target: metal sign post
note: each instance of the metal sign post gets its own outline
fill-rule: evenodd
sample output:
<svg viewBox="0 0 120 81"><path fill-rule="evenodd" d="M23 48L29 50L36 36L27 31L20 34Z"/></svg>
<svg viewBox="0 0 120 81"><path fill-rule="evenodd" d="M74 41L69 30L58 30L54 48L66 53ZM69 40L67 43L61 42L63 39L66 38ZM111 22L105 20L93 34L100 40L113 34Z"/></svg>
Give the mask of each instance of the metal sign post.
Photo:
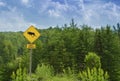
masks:
<svg viewBox="0 0 120 81"><path fill-rule="evenodd" d="M25 37L30 43L31 44L27 44L27 48L30 49L30 56L29 61L30 59L29 68L29 74L31 78L32 70L32 50L36 48L36 45L32 43L35 41L35 40L39 38L40 34L36 29L34 26L30 26L23 34Z"/></svg>
<svg viewBox="0 0 120 81"><path fill-rule="evenodd" d="M34 48L35 50L36 46L35 44L27 44L27 48L28 48L30 53L29 58L29 74L31 78L32 70L32 53Z"/></svg>
<svg viewBox="0 0 120 81"><path fill-rule="evenodd" d="M32 69L32 47L30 50L30 57L29 61L30 59L29 70L29 74L31 77Z"/></svg>

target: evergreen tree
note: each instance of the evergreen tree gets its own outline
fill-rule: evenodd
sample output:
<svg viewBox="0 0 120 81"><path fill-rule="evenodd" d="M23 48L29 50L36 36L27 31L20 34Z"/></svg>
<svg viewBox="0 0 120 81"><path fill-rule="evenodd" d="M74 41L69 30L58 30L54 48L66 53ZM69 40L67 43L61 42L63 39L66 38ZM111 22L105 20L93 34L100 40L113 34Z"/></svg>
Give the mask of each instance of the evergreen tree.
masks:
<svg viewBox="0 0 120 81"><path fill-rule="evenodd" d="M116 67L119 67L119 63L118 65L119 60L118 60L120 52L119 51L119 45L118 36L117 38L111 29L110 26L107 25L106 28L101 28L101 30L96 30L95 43L95 49L96 53L100 55L101 56L102 68L107 71L108 71L108 72L110 76L110 80L113 81L119 81L119 75L118 71L119 73L119 68Z"/></svg>
<svg viewBox="0 0 120 81"><path fill-rule="evenodd" d="M78 75L79 80L84 81L109 81L108 77L109 79L109 77L107 72L104 72L103 68L102 70L101 67L100 57L94 53L88 53L88 55L86 55L84 60L86 64L87 68L85 71L81 71Z"/></svg>

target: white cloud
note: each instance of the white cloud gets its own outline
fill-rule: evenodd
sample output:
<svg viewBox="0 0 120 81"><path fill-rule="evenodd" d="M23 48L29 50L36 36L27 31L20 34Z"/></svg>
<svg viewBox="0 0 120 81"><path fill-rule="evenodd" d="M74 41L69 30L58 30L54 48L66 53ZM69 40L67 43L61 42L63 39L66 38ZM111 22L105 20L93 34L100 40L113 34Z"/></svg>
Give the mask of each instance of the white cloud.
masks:
<svg viewBox="0 0 120 81"><path fill-rule="evenodd" d="M106 3L102 8L104 9L103 13L105 13L108 17L109 19L113 19L113 17L118 20L119 19L120 20L119 18L120 16L119 12L120 14L120 7L113 3L109 2L110 3Z"/></svg>
<svg viewBox="0 0 120 81"><path fill-rule="evenodd" d="M51 5L52 9L49 9L48 12L50 16L57 17L62 17L63 16L63 12L64 13L68 10L68 6L64 4L60 4L59 2L51 2L50 7Z"/></svg>
<svg viewBox="0 0 120 81"><path fill-rule="evenodd" d="M56 0L57 1L49 0L40 0L39 2L38 0L39 6L39 15L44 14L45 17L49 19L47 20L53 20L53 18L56 22L58 21L63 22L64 25L64 21L70 21L71 18L75 18L76 22L78 22L80 24L87 24L91 26L99 26L103 25L110 24L110 25L114 23L115 24L120 21L120 7L114 3L113 2L109 2L104 0L64 0L64 2L60 3L59 0L58 1ZM60 23L55 23L55 25L58 24ZM57 20L58 19L60 20Z"/></svg>
<svg viewBox="0 0 120 81"><path fill-rule="evenodd" d="M49 5L49 4L51 0L41 0L39 3L38 1L39 5L39 12L42 13L43 13L48 9Z"/></svg>
<svg viewBox="0 0 120 81"><path fill-rule="evenodd" d="M29 2L29 0L21 0L23 4L28 4Z"/></svg>
<svg viewBox="0 0 120 81"><path fill-rule="evenodd" d="M102 2L98 1L92 1L90 4L88 3L81 2L84 0L80 0L80 3L78 0L77 2L80 6L81 4L82 10L81 8L76 6L76 5L73 6L77 8L75 9L78 9L73 11L76 12L80 18L78 21L82 22L83 25L83 23L85 24L92 25L96 26L95 25L97 26L102 25L106 26L104 25L108 24L113 25L113 23L115 24L120 21L120 13L119 15L120 11L120 7L115 4L115 3L110 2L106 2L100 1ZM74 15L76 15L75 13Z"/></svg>
<svg viewBox="0 0 120 81"><path fill-rule="evenodd" d="M16 8L14 8L8 11L4 11L0 12L0 31L25 31L26 28L31 25L36 25L32 23L26 21L21 13L18 12Z"/></svg>
<svg viewBox="0 0 120 81"><path fill-rule="evenodd" d="M58 17L62 17L63 13L65 13L69 8L67 4L62 4L59 2L55 2L51 0L43 0L45 1L41 1L40 4L40 9L39 7L40 11L40 14L45 13L47 14L51 17L56 17L54 18ZM47 12L48 13L46 13L46 12Z"/></svg>
<svg viewBox="0 0 120 81"><path fill-rule="evenodd" d="M57 12L54 10L48 10L49 15L52 16L56 17L60 17L60 12L59 11Z"/></svg>
<svg viewBox="0 0 120 81"><path fill-rule="evenodd" d="M33 5L32 4L32 0L21 0L22 4L27 7L32 7Z"/></svg>
<svg viewBox="0 0 120 81"><path fill-rule="evenodd" d="M0 6L5 6L6 4L7 3L1 2L0 1Z"/></svg>
<svg viewBox="0 0 120 81"><path fill-rule="evenodd" d="M70 21L71 18L73 18L80 24L87 24L91 26L97 27L102 25L103 26L107 25L105 24L109 24L111 25L115 24L120 21L120 7L114 3L113 2L109 2L104 0L64 0L64 2L60 3L59 0L58 1L56 0L57 1L49 0L41 0L39 8L40 10L40 14L44 14L45 17L46 15L49 19L49 20L53 20L54 17L54 21L56 18L56 22L59 21L61 22L66 21ZM51 17L53 19L50 19ZM60 23L55 23L58 24ZM57 20L58 19L60 20Z"/></svg>

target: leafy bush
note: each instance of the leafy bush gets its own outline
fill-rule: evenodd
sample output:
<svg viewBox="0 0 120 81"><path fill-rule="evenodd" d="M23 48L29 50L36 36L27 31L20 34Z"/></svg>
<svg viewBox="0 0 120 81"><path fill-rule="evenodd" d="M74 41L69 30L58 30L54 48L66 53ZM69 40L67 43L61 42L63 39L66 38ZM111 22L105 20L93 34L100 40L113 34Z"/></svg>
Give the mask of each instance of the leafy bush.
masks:
<svg viewBox="0 0 120 81"><path fill-rule="evenodd" d="M80 81L108 81L109 75L108 77L108 73L103 71L103 69L99 68L97 69L95 66L93 69L87 68L87 70L83 71L78 74L78 77Z"/></svg>
<svg viewBox="0 0 120 81"><path fill-rule="evenodd" d="M12 76L12 81L32 81L30 80L35 81L76 81L76 79L72 70L69 68L66 70L64 70L64 73L60 74L58 74L54 75L54 71L53 68L48 65L42 64L40 65L38 65L36 69L35 73L34 73L30 76L28 75L26 69L22 69L20 66L19 68L15 73L14 71L12 75L11 78Z"/></svg>
<svg viewBox="0 0 120 81"><path fill-rule="evenodd" d="M38 80L46 81L46 80L51 78L54 74L54 72L52 68L53 67L51 67L47 65L43 64L41 65L42 66L38 65L36 71L35 70L35 75L36 75Z"/></svg>
<svg viewBox="0 0 120 81"><path fill-rule="evenodd" d="M63 69L63 73L59 74L54 74L54 71L52 67L48 65L42 64L41 65L39 64L36 69L35 72L36 73L33 73L30 77L27 73L26 69L23 69L19 67L19 69L15 72L13 72L12 79L12 81L32 81L30 80L35 81L78 81L76 80L85 81L108 81L109 75L108 77L108 73L103 71L103 69L101 69L101 66L100 57L98 56L94 53L90 53L85 57L85 61L87 66L86 70L82 71L77 74L75 74L73 70L69 67L67 69ZM90 64L94 64L94 67L93 65L91 66ZM78 77L75 76L78 75Z"/></svg>
<svg viewBox="0 0 120 81"><path fill-rule="evenodd" d="M20 68L16 70L18 71L12 73L12 77L11 75L12 81L30 81L30 79L28 75L27 76L27 72L26 69L23 69L19 67Z"/></svg>
<svg viewBox="0 0 120 81"><path fill-rule="evenodd" d="M84 59L85 62L87 67L91 68L96 67L97 68L101 67L101 63L100 58L97 54L90 52L89 51L88 55L85 56L85 61Z"/></svg>
<svg viewBox="0 0 120 81"><path fill-rule="evenodd" d="M101 66L100 57L94 53L87 53L89 54L85 56L85 60L87 68L87 69L81 72L79 72L78 77L79 80L82 81L108 81L109 75L108 77L108 73L103 71L103 69L101 69Z"/></svg>

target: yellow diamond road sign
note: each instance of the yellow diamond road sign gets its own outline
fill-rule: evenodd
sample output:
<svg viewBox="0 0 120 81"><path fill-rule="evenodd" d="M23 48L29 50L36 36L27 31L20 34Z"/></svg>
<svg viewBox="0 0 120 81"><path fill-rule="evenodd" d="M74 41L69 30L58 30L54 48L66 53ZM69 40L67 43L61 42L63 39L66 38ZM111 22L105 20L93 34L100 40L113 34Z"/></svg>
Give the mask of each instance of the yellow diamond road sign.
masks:
<svg viewBox="0 0 120 81"><path fill-rule="evenodd" d="M38 38L40 35L40 33L36 30L34 26L30 26L23 34L26 38L26 40L27 38L29 42L32 43L37 39L38 39Z"/></svg>

